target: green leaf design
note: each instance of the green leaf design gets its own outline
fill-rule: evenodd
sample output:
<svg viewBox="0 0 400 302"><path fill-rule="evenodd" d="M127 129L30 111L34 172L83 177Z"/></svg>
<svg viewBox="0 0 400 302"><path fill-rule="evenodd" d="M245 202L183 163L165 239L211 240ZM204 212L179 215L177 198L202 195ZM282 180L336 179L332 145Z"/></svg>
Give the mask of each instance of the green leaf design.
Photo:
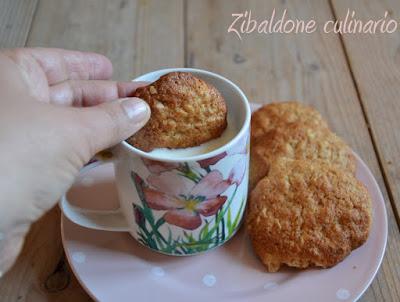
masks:
<svg viewBox="0 0 400 302"><path fill-rule="evenodd" d="M144 239L151 248L156 249L158 248L156 243L152 237L154 237L144 228L140 229L144 232Z"/></svg>
<svg viewBox="0 0 400 302"><path fill-rule="evenodd" d="M180 175L189 179L196 183L198 183L201 179L203 176L195 170L190 167L188 163L185 162L181 167L179 170L181 172L177 175Z"/></svg>
<svg viewBox="0 0 400 302"><path fill-rule="evenodd" d="M161 225L162 226L165 222L165 219L163 217L161 218L156 222L155 226L154 226L157 231Z"/></svg>
<svg viewBox="0 0 400 302"><path fill-rule="evenodd" d="M232 209L228 208L227 215L227 225L228 231L229 233L232 227L231 216L231 210Z"/></svg>
<svg viewBox="0 0 400 302"><path fill-rule="evenodd" d="M209 223L207 220L205 224L202 228L199 235L200 240L204 239L205 238L206 238L209 233Z"/></svg>
<svg viewBox="0 0 400 302"><path fill-rule="evenodd" d="M234 233L238 226L240 222L240 218L241 218L243 213L242 213L244 209L245 202L245 198L243 196L239 210L236 216L230 229L229 230L229 236L230 236Z"/></svg>

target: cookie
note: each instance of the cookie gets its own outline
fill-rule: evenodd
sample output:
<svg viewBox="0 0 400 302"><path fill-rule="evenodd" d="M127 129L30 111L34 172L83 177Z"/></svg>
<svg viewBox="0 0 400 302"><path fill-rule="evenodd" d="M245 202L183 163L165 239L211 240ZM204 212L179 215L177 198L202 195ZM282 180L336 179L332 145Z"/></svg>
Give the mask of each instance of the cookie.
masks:
<svg viewBox="0 0 400 302"><path fill-rule="evenodd" d="M137 148L147 152L157 148L184 148L197 146L208 141L219 137L223 132L227 126L227 110L224 98L215 87L187 72L172 72L161 77L152 84L137 89L133 95L146 101L149 105L151 109L151 118L145 126L127 140L128 143Z"/></svg>
<svg viewBox="0 0 400 302"><path fill-rule="evenodd" d="M254 139L272 130L285 127L291 123L299 123L307 127L315 129L326 129L329 127L318 111L307 105L294 101L287 102L271 103L260 108L252 114L251 127L251 138Z"/></svg>
<svg viewBox="0 0 400 302"><path fill-rule="evenodd" d="M285 157L293 159L322 160L339 166L345 170L355 174L356 164L354 156L351 149L347 146L343 140L326 128L314 128L306 125L300 122L289 123L284 127L273 129L264 134L252 139L250 162L250 189L254 188L258 181L268 173L270 165L280 157Z"/></svg>
<svg viewBox="0 0 400 302"><path fill-rule="evenodd" d="M366 241L371 227L371 201L367 190L362 183L355 178L353 174L342 170L336 165L332 165L322 161L293 160L285 158L280 158L271 165L268 175L260 181L251 193L246 219L246 225L254 250L266 267L269 272L276 272L284 264L294 267L303 268L314 266L326 268L334 265L343 260L348 254Z"/></svg>

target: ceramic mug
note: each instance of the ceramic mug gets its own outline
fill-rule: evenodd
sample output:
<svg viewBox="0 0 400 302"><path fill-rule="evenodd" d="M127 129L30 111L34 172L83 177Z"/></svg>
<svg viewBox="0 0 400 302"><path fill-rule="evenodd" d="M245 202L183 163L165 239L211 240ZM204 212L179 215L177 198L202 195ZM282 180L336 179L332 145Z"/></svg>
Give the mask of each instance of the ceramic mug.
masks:
<svg viewBox="0 0 400 302"><path fill-rule="evenodd" d="M248 185L249 157L249 139L251 111L247 98L237 85L225 78L212 72L197 69L181 68L159 70L142 75L134 80L153 82L163 75L175 71L190 72L215 86L225 98L228 112L228 121L234 121L236 128L235 134L232 139L222 146L210 152L187 157L176 156L172 158L158 157L135 148L124 141L112 149L112 160L114 164L116 183L119 199L120 208L113 211L98 211L79 208L69 203L65 195L61 198L60 205L65 216L75 223L88 228L111 231L127 231L140 243L156 251L171 255L190 255L205 251L221 245L232 237L238 229L246 206ZM98 161L83 168L82 173L104 163Z"/></svg>

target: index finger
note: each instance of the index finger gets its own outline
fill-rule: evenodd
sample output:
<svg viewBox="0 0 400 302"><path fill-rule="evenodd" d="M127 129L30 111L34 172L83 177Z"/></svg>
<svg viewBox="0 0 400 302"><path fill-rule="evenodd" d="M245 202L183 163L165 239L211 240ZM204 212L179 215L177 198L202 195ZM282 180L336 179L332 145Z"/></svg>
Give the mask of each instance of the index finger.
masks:
<svg viewBox="0 0 400 302"><path fill-rule="evenodd" d="M80 80L78 81L67 81L50 87L50 102L54 104L62 105L66 106L83 107L98 105L98 104L120 98L132 97L137 88L149 84L145 82L126 82L104 81L88 81Z"/></svg>
<svg viewBox="0 0 400 302"><path fill-rule="evenodd" d="M53 85L68 80L106 80L111 78L112 74L112 64L108 58L100 54L89 52L74 51L54 48L23 48L18 50L20 56L31 56L38 64L45 74L49 85Z"/></svg>

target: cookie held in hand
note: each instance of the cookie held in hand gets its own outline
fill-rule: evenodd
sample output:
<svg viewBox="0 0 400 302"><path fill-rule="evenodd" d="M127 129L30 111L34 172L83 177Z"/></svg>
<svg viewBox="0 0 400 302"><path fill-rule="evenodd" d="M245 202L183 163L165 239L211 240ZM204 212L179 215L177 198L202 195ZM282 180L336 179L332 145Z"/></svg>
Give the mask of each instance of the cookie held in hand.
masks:
<svg viewBox="0 0 400 302"><path fill-rule="evenodd" d="M156 148L184 148L197 146L208 141L219 137L227 127L227 110L225 102L222 96L217 89L213 86L187 72L172 72L161 77L152 84L137 89L133 95L146 101L149 105L151 109L151 117L147 124L135 134L126 141L133 146L144 151L148 152Z"/></svg>
<svg viewBox="0 0 400 302"><path fill-rule="evenodd" d="M311 266L330 267L341 261L353 250L360 246L367 240L371 225L371 199L364 185L351 173L344 171L337 166L321 161L292 160L285 158L281 158L272 164L268 175L260 181L251 193L246 220L246 224L254 250L266 267L269 272L277 272L282 264L300 268L305 268Z"/></svg>

